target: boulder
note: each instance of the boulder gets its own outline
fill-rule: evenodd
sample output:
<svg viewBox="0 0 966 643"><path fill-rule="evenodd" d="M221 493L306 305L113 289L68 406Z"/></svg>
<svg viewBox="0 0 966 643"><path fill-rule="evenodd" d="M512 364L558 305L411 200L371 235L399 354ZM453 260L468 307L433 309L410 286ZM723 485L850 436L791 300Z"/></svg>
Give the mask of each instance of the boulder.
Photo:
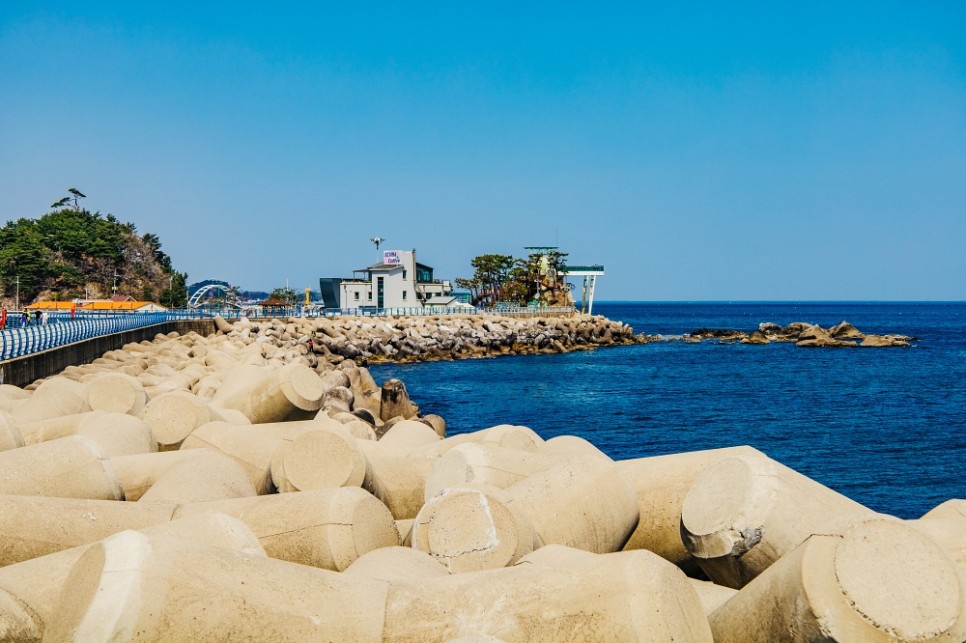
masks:
<svg viewBox="0 0 966 643"><path fill-rule="evenodd" d="M843 321L829 329L828 334L832 337L838 339L862 339L865 335L847 321Z"/></svg>

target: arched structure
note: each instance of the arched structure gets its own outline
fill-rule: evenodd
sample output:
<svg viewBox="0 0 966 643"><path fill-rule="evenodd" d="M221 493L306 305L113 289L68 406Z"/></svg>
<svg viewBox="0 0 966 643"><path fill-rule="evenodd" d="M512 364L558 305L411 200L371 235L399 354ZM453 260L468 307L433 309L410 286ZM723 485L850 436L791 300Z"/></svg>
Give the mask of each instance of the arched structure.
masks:
<svg viewBox="0 0 966 643"><path fill-rule="evenodd" d="M200 306L202 301L209 292L218 291L224 292L226 296L231 296L236 295L234 288L226 282L210 280L191 294L187 302L188 308L196 308Z"/></svg>

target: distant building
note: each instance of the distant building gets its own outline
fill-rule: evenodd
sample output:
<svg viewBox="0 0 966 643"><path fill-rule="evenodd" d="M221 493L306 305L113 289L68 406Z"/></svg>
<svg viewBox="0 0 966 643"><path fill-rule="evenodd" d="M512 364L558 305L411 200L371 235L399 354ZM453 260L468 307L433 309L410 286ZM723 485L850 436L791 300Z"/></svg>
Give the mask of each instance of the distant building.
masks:
<svg viewBox="0 0 966 643"><path fill-rule="evenodd" d="M435 279L432 267L416 261L416 251L385 250L383 254L383 262L355 270L352 278L320 278L320 287L324 306L328 309L381 308L423 308L432 297L449 296L453 288L449 281Z"/></svg>

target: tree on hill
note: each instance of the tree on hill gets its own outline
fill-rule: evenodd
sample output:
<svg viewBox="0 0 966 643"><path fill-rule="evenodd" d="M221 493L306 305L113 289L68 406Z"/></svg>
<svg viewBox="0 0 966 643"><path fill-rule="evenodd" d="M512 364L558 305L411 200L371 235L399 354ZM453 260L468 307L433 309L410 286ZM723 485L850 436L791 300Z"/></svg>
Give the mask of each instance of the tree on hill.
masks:
<svg viewBox="0 0 966 643"><path fill-rule="evenodd" d="M113 293L116 284L117 294L128 294L139 299L155 300L168 306L184 306L186 297L184 292L187 275L174 270L170 257L162 251L159 236L150 233L138 236L135 224L121 222L111 214L104 216L78 207L78 200L86 195L71 187L71 195L52 204L55 209L37 219L24 218L7 222L0 230L0 285L4 299L13 299L19 282L19 303L28 303L37 298L66 300L82 297L105 297Z"/></svg>
<svg viewBox="0 0 966 643"><path fill-rule="evenodd" d="M534 252L525 258L514 258L509 255L488 254L477 257L470 262L475 269L473 278L459 278L455 280L457 286L470 290L472 304L490 306L498 302L510 302L525 306L531 302L552 306L564 306L573 304L569 286L564 278L567 254L554 250L543 252Z"/></svg>
<svg viewBox="0 0 966 643"><path fill-rule="evenodd" d="M472 278L458 278L454 281L458 286L470 290L473 305L492 305L499 301L504 301L506 296L504 291L509 279L510 272L514 265L514 260L512 256L499 254L487 254L478 256L471 261L471 266L476 269Z"/></svg>

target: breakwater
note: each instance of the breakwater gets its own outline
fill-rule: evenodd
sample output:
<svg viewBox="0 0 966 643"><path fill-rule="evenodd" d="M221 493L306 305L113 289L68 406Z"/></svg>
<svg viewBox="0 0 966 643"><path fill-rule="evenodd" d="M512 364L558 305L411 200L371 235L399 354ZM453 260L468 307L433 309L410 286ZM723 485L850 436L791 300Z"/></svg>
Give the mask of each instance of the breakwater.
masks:
<svg viewBox="0 0 966 643"><path fill-rule="evenodd" d="M586 441L567 436L545 440L527 427L506 424L446 438L446 419L422 415L399 380L377 383L365 367L324 345L349 333L301 332L297 323L260 328L220 323L220 335L171 334L128 345L24 389L0 387L4 447L1 452L0 607L5 637L13 640L110 639L439 640L486 636L488 640L853 640L962 640L966 630L962 550L966 506L953 500L912 522L886 518L747 447L614 461Z"/></svg>
<svg viewBox="0 0 966 643"><path fill-rule="evenodd" d="M400 362L442 360L515 354L558 353L644 341L642 337L636 336L630 326L598 316L573 314L569 316L520 318L495 315L458 315L415 317L347 317L292 319L217 321L219 330L244 341L269 341L284 347L306 347L310 353L325 361L337 363L343 359L371 362L388 361Z"/></svg>

